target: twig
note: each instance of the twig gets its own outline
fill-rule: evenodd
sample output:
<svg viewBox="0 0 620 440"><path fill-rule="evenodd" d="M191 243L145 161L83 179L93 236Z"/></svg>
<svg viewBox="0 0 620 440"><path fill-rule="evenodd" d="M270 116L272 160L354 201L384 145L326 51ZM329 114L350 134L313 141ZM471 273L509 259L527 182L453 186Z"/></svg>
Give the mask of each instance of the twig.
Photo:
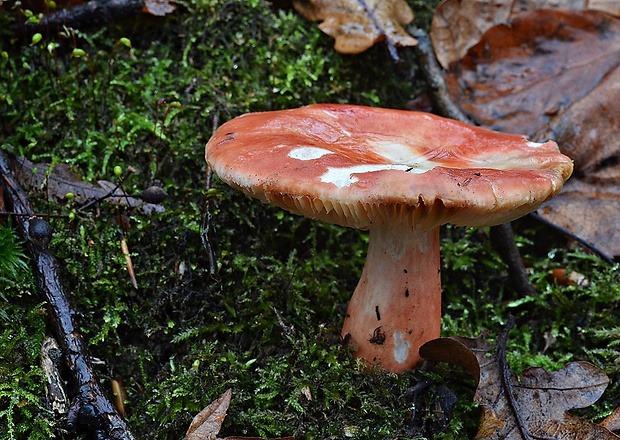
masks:
<svg viewBox="0 0 620 440"><path fill-rule="evenodd" d="M490 228L490 238L492 246L499 254L503 261L507 263L509 277L512 282L513 286L521 295L536 296L537 293L533 286L530 284L524 264L515 242L513 231L510 223L506 223Z"/></svg>
<svg viewBox="0 0 620 440"><path fill-rule="evenodd" d="M521 416L518 406L518 404L512 392L512 386L510 380L511 372L506 357L506 350L508 335L515 323L515 320L513 316L509 316L507 324L498 336L496 344L496 357L498 362L500 373L500 379L503 390L509 403L510 409L516 421L516 425L524 440L533 440L533 438Z"/></svg>
<svg viewBox="0 0 620 440"><path fill-rule="evenodd" d="M26 35L30 35L36 32L54 33L63 30L64 27L78 29L90 29L102 26L111 23L116 23L125 18L139 14L144 5L144 0L92 0L72 7L47 14L36 24L28 22L24 28Z"/></svg>
<svg viewBox="0 0 620 440"><path fill-rule="evenodd" d="M412 28L411 33L418 41L418 45L414 47L418 58L420 66L430 89L436 107L439 113L443 116L473 125L475 124L470 118L466 116L454 101L450 98L444 76L441 68L436 60L428 34L424 31L417 28Z"/></svg>
<svg viewBox="0 0 620 440"><path fill-rule="evenodd" d="M14 179L5 155L0 149L0 183L5 189L5 193L12 210L21 215L15 217L21 232L28 240L35 275L40 293L46 300L53 333L61 348L73 383L72 401L68 416L68 424L71 429L83 429L101 439L134 440L129 427L108 398L99 384L88 356L84 340L76 325L75 314L61 283L59 265L47 244L49 240L43 240L38 235L35 240L31 231L36 220L23 215L34 212L25 194ZM46 222L41 219L35 219L39 222Z"/></svg>
<svg viewBox="0 0 620 440"><path fill-rule="evenodd" d="M435 57L430 40L426 32L416 28L411 33L418 40L418 44L415 48L417 52L421 67L432 93L435 106L442 115L462 122L474 125L473 121L465 115L449 95L442 70ZM502 259L508 266L509 277L515 289L522 295L536 295L536 291L530 283L521 257L515 242L512 228L510 223L491 227L490 238L493 246L499 253Z"/></svg>
<svg viewBox="0 0 620 440"><path fill-rule="evenodd" d="M203 246L205 249L208 261L209 269L209 274L211 277L215 275L216 271L215 254L213 250L212 237L213 230L211 223L212 215L210 211L210 202L208 192L211 186L212 171L209 165L207 164L206 176L205 195L202 212L202 226L201 238ZM214 133L219 124L219 113L215 113L213 120L213 131Z"/></svg>

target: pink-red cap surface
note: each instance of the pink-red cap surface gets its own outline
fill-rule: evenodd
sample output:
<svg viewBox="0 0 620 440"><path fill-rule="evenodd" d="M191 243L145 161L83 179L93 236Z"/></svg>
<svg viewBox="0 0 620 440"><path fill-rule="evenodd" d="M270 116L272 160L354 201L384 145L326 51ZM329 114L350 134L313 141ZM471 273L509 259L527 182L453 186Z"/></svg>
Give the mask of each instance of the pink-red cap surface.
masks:
<svg viewBox="0 0 620 440"><path fill-rule="evenodd" d="M425 113L337 104L316 104L296 109L246 114L223 124L206 145L206 160L223 181L263 201L304 216L346 226L362 229L393 222L407 222L416 227L430 228L445 223L468 226L494 225L512 220L532 211L559 191L572 172L572 160L560 153L555 142L534 143L519 135L503 134Z"/></svg>

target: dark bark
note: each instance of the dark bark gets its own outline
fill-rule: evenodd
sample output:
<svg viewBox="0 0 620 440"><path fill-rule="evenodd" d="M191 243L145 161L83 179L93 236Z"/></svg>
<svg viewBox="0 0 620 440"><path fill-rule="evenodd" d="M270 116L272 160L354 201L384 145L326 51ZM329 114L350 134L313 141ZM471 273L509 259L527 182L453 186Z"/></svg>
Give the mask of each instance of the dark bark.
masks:
<svg viewBox="0 0 620 440"><path fill-rule="evenodd" d="M145 5L144 0L92 0L74 6L45 14L39 23L27 23L16 30L16 34L20 35L25 42L29 36L38 32L44 35L50 35L58 32L63 31L64 27L81 30L96 29L110 23L115 23L134 16L140 13Z"/></svg>
<svg viewBox="0 0 620 440"><path fill-rule="evenodd" d="M421 69L424 75L432 94L435 107L441 115L466 123L474 125L473 121L463 113L456 103L449 96L443 72L435 57L429 37L423 30L415 29L412 35L420 42L416 48ZM515 242L511 224L507 223L492 227L490 237L493 246L498 252L503 260L508 266L509 278L514 289L522 295L535 295L536 291L530 283L521 257Z"/></svg>
<svg viewBox="0 0 620 440"><path fill-rule="evenodd" d="M49 313L51 330L61 349L71 378L71 405L68 416L68 426L75 430L82 430L99 439L109 439L130 440L134 438L127 424L110 401L98 381L89 358L84 340L76 324L75 313L69 301L61 282L59 265L48 245L50 237L45 237L45 228L40 222L46 221L32 216L33 210L24 192L13 178L6 155L0 149L0 183L4 188L5 197L9 208L17 214L30 214L30 216L18 215L14 217L22 235L27 239L39 292L46 301Z"/></svg>

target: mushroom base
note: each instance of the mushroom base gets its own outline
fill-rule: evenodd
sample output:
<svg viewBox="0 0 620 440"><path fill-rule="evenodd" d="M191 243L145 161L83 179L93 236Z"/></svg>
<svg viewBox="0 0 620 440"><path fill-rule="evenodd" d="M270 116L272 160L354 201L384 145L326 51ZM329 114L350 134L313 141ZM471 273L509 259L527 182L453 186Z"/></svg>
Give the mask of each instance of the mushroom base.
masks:
<svg viewBox="0 0 620 440"><path fill-rule="evenodd" d="M440 336L441 306L441 292L439 228L424 231L404 225L397 227L392 225L371 229L367 259L361 278L350 302L343 326L342 337L349 341L355 356L363 359L370 365L397 373L414 368L420 359L419 347L425 343Z"/></svg>

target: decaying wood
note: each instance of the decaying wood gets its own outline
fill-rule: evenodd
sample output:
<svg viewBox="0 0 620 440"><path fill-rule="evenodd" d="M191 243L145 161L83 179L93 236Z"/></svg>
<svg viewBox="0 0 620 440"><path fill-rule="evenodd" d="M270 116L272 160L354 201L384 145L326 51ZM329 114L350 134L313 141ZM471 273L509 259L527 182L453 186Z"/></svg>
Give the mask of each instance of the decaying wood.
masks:
<svg viewBox="0 0 620 440"><path fill-rule="evenodd" d="M460 109L453 101L448 94L444 76L434 54L428 35L422 30L416 29L412 34L418 41L418 45L414 48L417 52L420 66L433 97L435 107L442 115L468 124L475 125ZM514 288L522 295L535 295L536 291L530 283L521 257L515 242L511 223L491 227L490 237L492 244L508 267L509 278Z"/></svg>
<svg viewBox="0 0 620 440"><path fill-rule="evenodd" d="M25 27L26 34L31 34L37 32L49 32L53 33L62 31L64 27L78 29L93 29L111 23L115 23L129 17L131 17L140 13L145 4L144 0L92 0L81 4L44 15L38 24L28 23Z"/></svg>
<svg viewBox="0 0 620 440"><path fill-rule="evenodd" d="M130 440L134 438L128 426L99 384L89 358L84 340L76 324L75 314L62 285L59 265L48 245L49 240L31 237L31 224L35 219L31 216L17 215L15 219L21 233L27 239L35 276L40 294L46 299L50 321L50 327L62 351L71 378L70 405L67 422L70 429L86 431L99 439L107 439ZM0 150L0 186L4 187L8 208L19 214L32 214L33 210L26 195L13 178L6 155Z"/></svg>

